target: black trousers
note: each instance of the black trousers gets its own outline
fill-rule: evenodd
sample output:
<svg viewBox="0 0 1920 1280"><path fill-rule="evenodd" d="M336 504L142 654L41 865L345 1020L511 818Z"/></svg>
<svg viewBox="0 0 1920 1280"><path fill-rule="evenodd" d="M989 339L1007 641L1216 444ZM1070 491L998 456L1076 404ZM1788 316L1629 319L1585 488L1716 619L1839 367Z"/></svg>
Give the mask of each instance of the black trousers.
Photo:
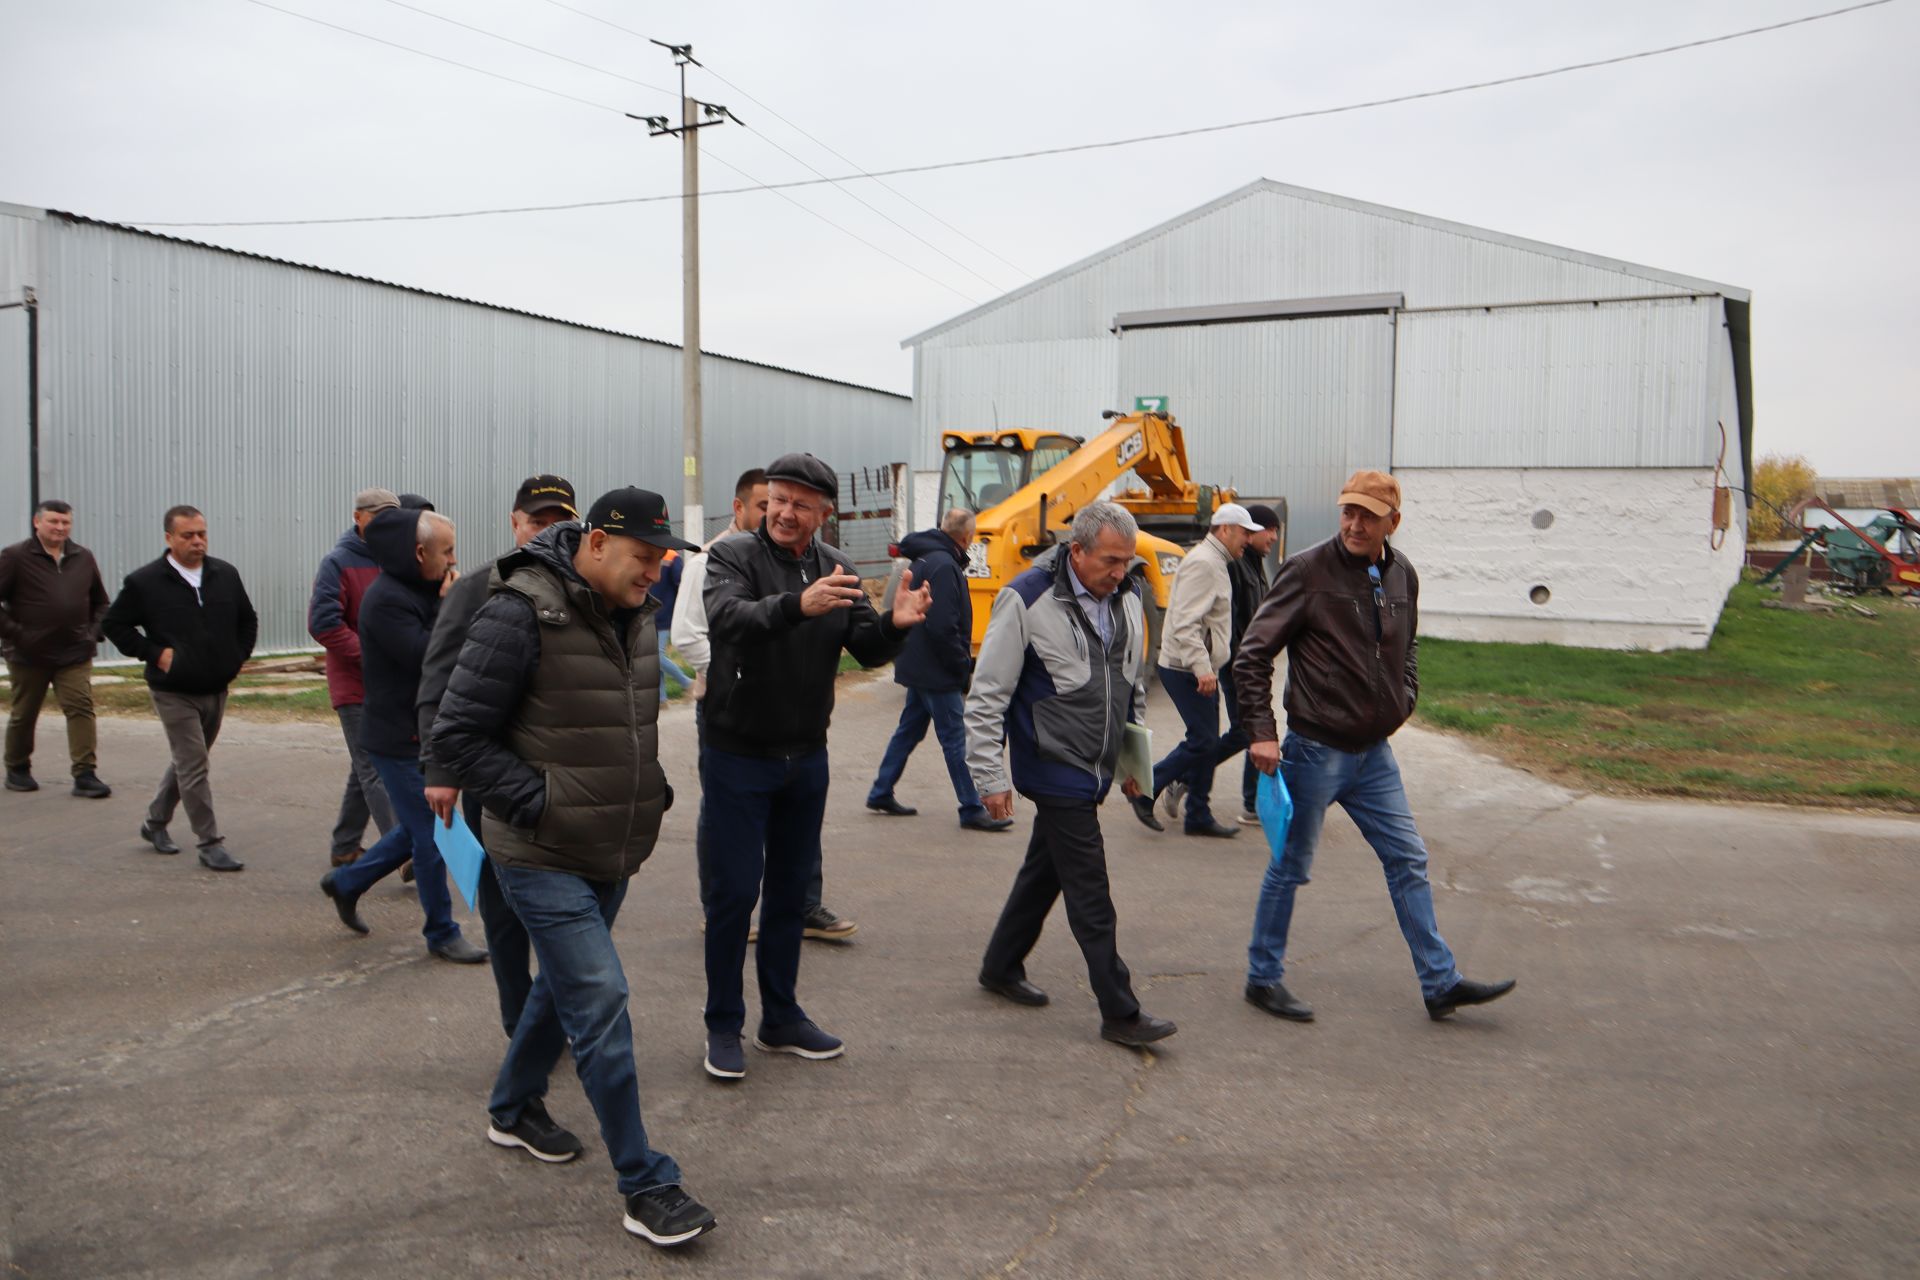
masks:
<svg viewBox="0 0 1920 1280"><path fill-rule="evenodd" d="M1093 802L1037 798L1035 824L1026 856L982 960L982 976L1008 981L1025 978L1024 960L1038 940L1056 898L1064 897L1068 924L1083 953L1103 1019L1127 1020L1141 1011L1130 985L1130 971L1117 953L1116 914L1111 898L1097 806Z"/></svg>

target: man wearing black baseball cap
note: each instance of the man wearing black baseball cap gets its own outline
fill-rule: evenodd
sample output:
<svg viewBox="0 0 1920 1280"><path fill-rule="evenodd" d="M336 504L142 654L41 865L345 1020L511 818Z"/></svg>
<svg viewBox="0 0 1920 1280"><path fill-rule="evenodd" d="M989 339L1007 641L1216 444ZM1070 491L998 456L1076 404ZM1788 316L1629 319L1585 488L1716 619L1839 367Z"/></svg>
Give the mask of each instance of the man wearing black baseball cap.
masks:
<svg viewBox="0 0 1920 1280"><path fill-rule="evenodd" d="M447 592L427 647L416 700L416 711L427 802L440 821L450 826L460 794L460 778L434 756L431 733L440 703L473 620L487 598L492 574L483 571L459 579ZM491 859L483 859L475 907L481 916L506 1035L511 1038L533 981L530 945L525 929L501 897ZM555 522L579 519L573 486L563 477L543 473L529 477L518 485L510 515L513 545L519 549ZM465 818L477 838L482 832L482 810L478 795L468 792L464 806Z"/></svg>
<svg viewBox="0 0 1920 1280"><path fill-rule="evenodd" d="M762 1011L754 1043L759 1049L817 1060L839 1056L844 1044L811 1021L796 999L796 987L809 881L818 873L829 770L826 738L842 649L870 668L896 656L909 629L923 621L932 596L905 576L888 616L875 612L848 558L815 540L838 495L833 469L810 454L793 452L767 466L768 515L753 535L724 539L710 548L704 592L711 650L703 713L702 899L706 914L707 1046L704 1068L717 1079L734 1080L746 1074L741 1040L746 1014L742 976L752 909L761 900L756 966Z"/></svg>
<svg viewBox="0 0 1920 1280"><path fill-rule="evenodd" d="M581 523L557 523L493 565L487 599L473 619L432 726L433 754L483 806L482 837L504 901L525 929L540 963L489 1099L488 1140L555 1164L575 1158L581 1145L547 1117L543 1101L551 1071L569 1046L625 1199L624 1228L663 1247L688 1242L715 1226L714 1214L685 1193L676 1161L650 1146L640 1110L625 976L610 932L631 878L651 853L673 794L658 760L658 652L650 589L667 549L693 549L673 534L665 500L655 492L624 487L601 496Z"/></svg>

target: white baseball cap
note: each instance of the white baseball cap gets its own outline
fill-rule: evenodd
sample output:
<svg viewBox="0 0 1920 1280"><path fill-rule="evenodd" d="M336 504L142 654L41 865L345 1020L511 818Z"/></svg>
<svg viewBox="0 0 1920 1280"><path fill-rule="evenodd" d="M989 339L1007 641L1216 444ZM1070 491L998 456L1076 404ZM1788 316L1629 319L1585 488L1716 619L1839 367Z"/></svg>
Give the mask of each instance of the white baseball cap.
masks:
<svg viewBox="0 0 1920 1280"><path fill-rule="evenodd" d="M1241 528L1251 532L1263 532L1263 527L1256 522L1246 507L1236 503L1224 503L1216 509L1211 523L1214 528L1224 525Z"/></svg>

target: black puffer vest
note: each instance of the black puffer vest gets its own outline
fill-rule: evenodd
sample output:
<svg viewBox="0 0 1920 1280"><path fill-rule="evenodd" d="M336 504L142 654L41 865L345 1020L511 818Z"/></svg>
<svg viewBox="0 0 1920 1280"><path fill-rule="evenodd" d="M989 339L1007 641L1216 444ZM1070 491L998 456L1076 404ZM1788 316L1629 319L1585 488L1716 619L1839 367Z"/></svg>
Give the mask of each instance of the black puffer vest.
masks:
<svg viewBox="0 0 1920 1280"><path fill-rule="evenodd" d="M545 777L545 805L533 830L515 827L487 812L483 835L489 854L505 865L565 872L605 882L631 876L653 850L666 806L666 779L658 761L659 668L653 600L649 598L629 624L624 653L602 602L584 583L531 555L507 556L495 569L491 590L518 594L530 601L539 625L540 657L508 731L505 746Z"/></svg>

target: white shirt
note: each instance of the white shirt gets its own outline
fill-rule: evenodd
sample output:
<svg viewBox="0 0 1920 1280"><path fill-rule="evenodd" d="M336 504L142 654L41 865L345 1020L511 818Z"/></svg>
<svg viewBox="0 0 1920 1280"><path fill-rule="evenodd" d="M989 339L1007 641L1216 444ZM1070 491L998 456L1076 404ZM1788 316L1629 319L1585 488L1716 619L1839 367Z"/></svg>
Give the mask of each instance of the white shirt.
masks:
<svg viewBox="0 0 1920 1280"><path fill-rule="evenodd" d="M166 556L168 564L195 590L197 602L205 605L201 593L204 570L204 562L198 567L190 569L172 556L170 552Z"/></svg>
<svg viewBox="0 0 1920 1280"><path fill-rule="evenodd" d="M704 584L709 556L706 549L688 559L684 568L669 637L673 645L693 667L696 675L705 676L711 662L711 648L708 636L709 626L704 598ZM718 542L741 532L731 526L706 545L709 549Z"/></svg>

